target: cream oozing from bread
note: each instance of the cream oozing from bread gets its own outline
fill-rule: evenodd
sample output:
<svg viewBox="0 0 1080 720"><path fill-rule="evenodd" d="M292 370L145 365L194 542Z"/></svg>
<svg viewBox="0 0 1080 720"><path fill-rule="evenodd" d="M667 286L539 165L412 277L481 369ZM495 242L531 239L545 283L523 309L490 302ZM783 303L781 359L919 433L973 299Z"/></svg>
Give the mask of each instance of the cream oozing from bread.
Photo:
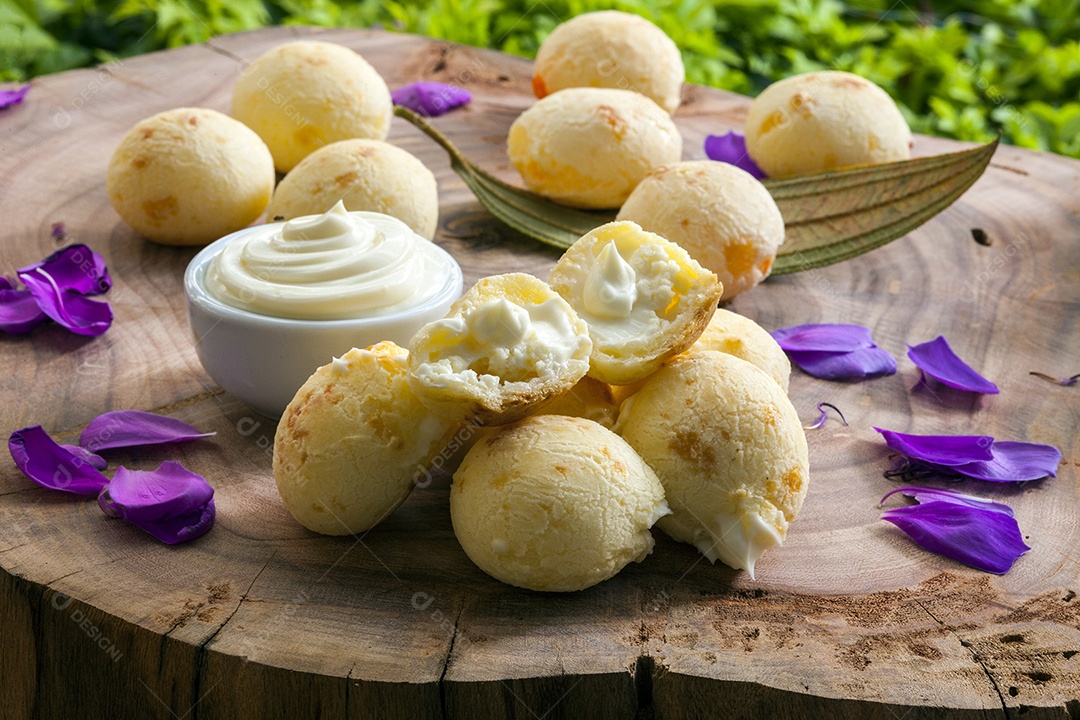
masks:
<svg viewBox="0 0 1080 720"><path fill-rule="evenodd" d="M468 314L436 321L431 328L431 336L439 338L437 350L426 360L414 367L414 375L423 383L438 387L481 383L492 388L515 383L526 383L537 378L557 376L565 372L570 362L581 354L581 344L588 341L587 337L577 333L563 303L557 297L538 304L520 305L503 298L496 298L483 303Z"/></svg>

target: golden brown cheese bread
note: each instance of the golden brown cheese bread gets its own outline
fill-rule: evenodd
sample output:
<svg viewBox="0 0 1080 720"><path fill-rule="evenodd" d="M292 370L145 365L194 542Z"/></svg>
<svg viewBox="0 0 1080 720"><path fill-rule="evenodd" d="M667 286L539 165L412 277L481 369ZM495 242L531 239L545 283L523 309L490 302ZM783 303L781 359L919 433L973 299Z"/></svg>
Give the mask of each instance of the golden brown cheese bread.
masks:
<svg viewBox="0 0 1080 720"><path fill-rule="evenodd" d="M692 354L708 351L718 351L741 358L763 370L778 383L784 392L788 391L791 369L790 360L774 338L765 329L749 318L719 307L703 333L685 353Z"/></svg>
<svg viewBox="0 0 1080 720"><path fill-rule="evenodd" d="M808 449L804 431L792 404L775 380L752 364L729 354L707 351L674 358L647 381L641 389L622 404L616 429L653 469L662 482L672 513L657 523L674 539L695 545L711 561L719 560L734 568L747 570L753 577L755 563L765 551L780 545L803 503L809 480Z"/></svg>
<svg viewBox="0 0 1080 720"><path fill-rule="evenodd" d="M393 104L387 84L374 68L356 52L339 44L317 41L294 41L279 45L267 51L246 68L234 87L231 110L232 116L249 126L264 140L272 153L277 170L287 173L310 153L330 143L351 138L385 139L389 132Z"/></svg>
<svg viewBox="0 0 1080 720"><path fill-rule="evenodd" d="M385 518L405 500L434 457L444 449L459 426L455 422L431 413L410 390L406 377L408 362L406 351L388 340L364 350L354 349L317 370L298 391L279 421L274 444L273 473L281 498L293 517L307 528L328 535L354 534L368 530Z"/></svg>
<svg viewBox="0 0 1080 720"><path fill-rule="evenodd" d="M268 217L289 220L301 216L322 214L332 208L342 200L347 210L376 212L396 217L424 238L433 239L438 219L438 190L434 175L419 159L402 149L383 141L367 139L353 139L332 143L308 155L285 176L275 189L267 211Z"/></svg>
<svg viewBox="0 0 1080 720"><path fill-rule="evenodd" d="M568 88L543 98L520 115L511 126L508 136L508 155L529 190L562 204L582 208L618 208L652 168L680 160L682 145L681 137L669 114L649 98L629 90L601 88Z"/></svg>
<svg viewBox="0 0 1080 720"><path fill-rule="evenodd" d="M604 10L578 15L557 26L545 39L537 52L532 83L535 95L540 99L565 88L580 87L618 88L635 91L648 97L669 113L674 113L680 102L685 72L679 48L660 28L639 15L613 10Z"/></svg>
<svg viewBox="0 0 1080 720"><path fill-rule="evenodd" d="M692 257L718 276L724 287L723 300L729 300L762 282L770 273L779 248L785 238L785 225L780 210L765 186L747 172L728 163L706 160L674 163L654 169L635 189L619 211L617 219L633 221L683 247Z"/></svg>
<svg viewBox="0 0 1080 720"><path fill-rule="evenodd" d="M911 132L902 114L887 93L872 82L854 74L838 71L808 73L787 78L768 86L753 102L746 118L746 144L752 158L768 176L779 177L819 172L856 165L873 164L904 160L910 158Z"/></svg>
<svg viewBox="0 0 1080 720"><path fill-rule="evenodd" d="M516 586L543 591L572 591L584 589L615 575L630 562L643 560L654 547L650 527L668 511L662 488L655 474L623 439L593 421L565 416L539 415L499 429L476 443L454 475L450 506L455 534L467 554L480 568L497 579Z"/></svg>
<svg viewBox="0 0 1080 720"><path fill-rule="evenodd" d="M275 178L272 157L264 142L245 125L217 111L201 108L178 108L154 115L137 123L124 137L111 158L106 177L107 190L112 206L125 222L148 239L167 245L197 245L209 243L249 225L262 214L269 201Z"/></svg>

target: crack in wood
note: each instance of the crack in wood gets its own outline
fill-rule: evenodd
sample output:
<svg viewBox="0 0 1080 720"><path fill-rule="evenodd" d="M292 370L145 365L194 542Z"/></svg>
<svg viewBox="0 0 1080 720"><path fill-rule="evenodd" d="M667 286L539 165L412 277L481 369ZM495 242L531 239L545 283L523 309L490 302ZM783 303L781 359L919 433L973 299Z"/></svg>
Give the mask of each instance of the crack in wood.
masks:
<svg viewBox="0 0 1080 720"><path fill-rule="evenodd" d="M52 590L52 586L59 581L83 572L88 569L94 569L115 563L125 558L125 555L99 563L94 563L88 568L80 568L55 578L47 582L42 584L44 588Z"/></svg>
<svg viewBox="0 0 1080 720"><path fill-rule="evenodd" d="M53 579L48 582L44 583L44 588L52 589L53 584L67 578L80 573L83 572L83 569L79 569L66 574Z"/></svg>
<svg viewBox="0 0 1080 720"><path fill-rule="evenodd" d="M196 698L196 702L189 711L193 720L198 720L198 707L205 695L200 695L203 678L209 667L209 654L208 645L214 638L218 636L243 605L253 586L277 554L276 549L261 567L240 597L234 609L224 620L213 633L197 646L198 659L196 663L197 670L194 674L192 697ZM216 687L215 683L206 694Z"/></svg>
<svg viewBox="0 0 1080 720"><path fill-rule="evenodd" d="M1001 705L1003 717L1007 720L1011 717L1006 700L996 680L991 673L989 669L971 643L965 640L957 633L955 628L937 618L922 601L916 598L914 602L932 619L957 639L961 646L969 652L973 661L978 664L997 696Z"/></svg>
<svg viewBox="0 0 1080 720"><path fill-rule="evenodd" d="M232 60L242 65L248 64L249 62L226 49L215 45L213 39L210 39L202 44L208 49Z"/></svg>
<svg viewBox="0 0 1080 720"><path fill-rule="evenodd" d="M32 492L38 490L45 490L38 485L33 485L28 487L12 490L0 493L0 497L5 497L9 495L13 495L21 493Z"/></svg>
<svg viewBox="0 0 1080 720"><path fill-rule="evenodd" d="M649 720L655 716L652 681L656 665L655 659L650 655L644 654L638 656L634 667L633 674L636 696L635 720Z"/></svg>
<svg viewBox="0 0 1080 720"><path fill-rule="evenodd" d="M449 720L449 716L446 697L446 684L445 680L458 635L460 618L463 613L465 605L465 599L462 597L460 605L454 619L453 629L441 672L438 681L438 685L440 700L440 710L443 720Z"/></svg>
<svg viewBox="0 0 1080 720"><path fill-rule="evenodd" d="M351 717L350 712L350 699L353 673L355 669L356 665L352 664L345 678L345 690L344 713L344 717L347 719Z"/></svg>
<svg viewBox="0 0 1080 720"><path fill-rule="evenodd" d="M27 541L0 551L0 555L26 546L31 542Z"/></svg>
<svg viewBox="0 0 1080 720"><path fill-rule="evenodd" d="M977 652L973 647L967 647L972 657L973 661L977 663L991 684L998 697L1001 704L1003 716L1008 720L1011 716L1005 698L998 685L996 680L991 673L989 669Z"/></svg>
<svg viewBox="0 0 1080 720"><path fill-rule="evenodd" d="M204 641L198 645L200 652L205 653L208 645L225 627L231 620L239 610L247 599L247 596L256 582L277 554L276 549L261 567L245 591L241 595L234 609L225 619L217 629Z"/></svg>
<svg viewBox="0 0 1080 720"><path fill-rule="evenodd" d="M651 655L648 646L652 636L648 622L649 608L653 608L653 614L658 615L662 611L665 631L661 636L661 642L666 642L666 623L671 609L669 590L661 590L656 595L651 597L643 592L640 604L640 620L637 637L639 654L630 670L635 690L635 720L651 720L655 715L653 689L653 680L660 665L657 659Z"/></svg>
<svg viewBox="0 0 1080 720"><path fill-rule="evenodd" d="M991 162L989 166L993 168L999 169L1018 174L1023 176L1027 176L1030 174L1023 170L1004 165L999 164Z"/></svg>

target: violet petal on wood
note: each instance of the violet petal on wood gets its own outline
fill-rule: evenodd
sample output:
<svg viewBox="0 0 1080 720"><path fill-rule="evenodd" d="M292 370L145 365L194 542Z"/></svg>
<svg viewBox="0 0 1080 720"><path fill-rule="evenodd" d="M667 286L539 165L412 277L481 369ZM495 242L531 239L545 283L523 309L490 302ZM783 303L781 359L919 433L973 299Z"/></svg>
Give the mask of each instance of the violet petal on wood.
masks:
<svg viewBox="0 0 1080 720"><path fill-rule="evenodd" d="M789 358L801 369L812 376L827 380L844 381L855 381L895 374L897 366L895 358L888 352L876 346L861 348L846 352L800 351L788 351Z"/></svg>
<svg viewBox="0 0 1080 720"><path fill-rule="evenodd" d="M56 251L43 260L17 270L19 277L42 270L49 275L60 289L75 292L84 295L98 295L111 289L112 282L103 257L84 244L74 244Z"/></svg>
<svg viewBox="0 0 1080 720"><path fill-rule="evenodd" d="M61 447L40 426L36 425L14 431L9 438L9 450L16 465L26 477L45 488L83 495L97 495L110 481L86 460Z"/></svg>
<svg viewBox="0 0 1080 720"><path fill-rule="evenodd" d="M958 466L973 462L991 460L993 456L991 448L995 440L989 436L920 435L897 432L874 427L877 432L881 434L889 448L909 458L940 466Z"/></svg>
<svg viewBox="0 0 1080 720"><path fill-rule="evenodd" d="M95 336L103 334L111 325L113 318L113 313L108 303L92 300L77 291L64 289L43 269L39 268L31 272L24 274L20 273L20 278L32 295L43 312L56 322L72 332L87 336Z"/></svg>
<svg viewBox="0 0 1080 720"><path fill-rule="evenodd" d="M875 427L890 448L930 470L946 476L959 476L991 482L1022 482L1055 476L1062 457L1060 450L1053 446L1028 442L998 441L988 436L944 436L904 434Z"/></svg>
<svg viewBox="0 0 1080 720"><path fill-rule="evenodd" d="M99 507L108 515L118 517L136 526L168 544L175 544L196 538L204 534L212 527L216 514L216 508L213 501L214 491L202 476L188 470L178 462L163 462L155 471L132 471L121 466L108 486L102 490L98 498Z"/></svg>
<svg viewBox="0 0 1080 720"><path fill-rule="evenodd" d="M49 318L42 310L29 290L15 289L3 278L6 288L0 288L0 330L9 334L26 334Z"/></svg>
<svg viewBox="0 0 1080 720"><path fill-rule="evenodd" d="M896 490L886 495L882 500L897 492L916 498L919 504L887 510L882 513L882 519L892 523L909 535L917 544L930 551L983 571L998 574L1006 573L1018 558L1030 549L1024 540L1011 508L1002 504L936 488L909 488Z"/></svg>
<svg viewBox="0 0 1080 720"><path fill-rule="evenodd" d="M86 462L96 470L103 471L108 468L108 463L104 458L89 450L77 445L61 444L60 447Z"/></svg>
<svg viewBox="0 0 1080 720"><path fill-rule="evenodd" d="M917 367L926 375L949 387L959 390L985 394L996 394L1000 392L996 384L985 378L958 357L952 349L943 335L934 340L914 346L908 346L908 356Z"/></svg>
<svg viewBox="0 0 1080 720"><path fill-rule="evenodd" d="M992 458L987 461L975 461L950 468L966 477L991 482L1018 482L1042 479L1046 477L1055 477L1062 458L1060 450L1053 446L1035 443L1012 441L994 441L991 447Z"/></svg>
<svg viewBox="0 0 1080 720"><path fill-rule="evenodd" d="M179 442L209 437L217 434L213 432L205 433L191 425L177 419L148 412L135 410L120 410L103 413L90 422L83 431L80 437L80 445L95 452L108 449Z"/></svg>
<svg viewBox="0 0 1080 720"><path fill-rule="evenodd" d="M0 90L0 110L22 103L32 85L28 84L14 89Z"/></svg>
<svg viewBox="0 0 1080 720"><path fill-rule="evenodd" d="M785 351L847 352L876 346L873 340L870 329L862 325L831 323L811 323L774 330L770 334Z"/></svg>

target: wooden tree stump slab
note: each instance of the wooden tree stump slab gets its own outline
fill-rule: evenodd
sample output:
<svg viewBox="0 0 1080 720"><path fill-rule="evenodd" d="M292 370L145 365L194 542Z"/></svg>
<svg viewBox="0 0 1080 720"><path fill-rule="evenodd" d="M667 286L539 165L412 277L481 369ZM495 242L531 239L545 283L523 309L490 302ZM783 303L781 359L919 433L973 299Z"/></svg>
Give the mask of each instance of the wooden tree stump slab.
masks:
<svg viewBox="0 0 1080 720"><path fill-rule="evenodd" d="M196 360L180 279L195 250L160 247L138 237L109 207L103 182L109 156L129 126L152 113L189 104L227 111L233 83L245 64L275 44L300 36L339 42L362 53L394 86L422 78L458 83L474 92L474 103L434 122L471 157L513 181L503 148L509 122L532 102L527 61L417 37L372 31L276 28L36 80L25 104L0 113L0 263L6 275L55 249L50 224L64 221L72 242L84 242L104 255L116 284L108 296L117 318L105 336L88 340L49 326L24 337L0 337L4 390L2 432L37 423L65 442L101 411L136 408L168 413L219 435L182 446L110 454L110 461L144 470L172 458L210 479L220 512L213 532L185 546L165 547L131 526L103 517L93 501L41 490L21 476L9 458L0 459L0 645L5 718L221 718L810 718L1080 718L1080 386L1061 387L1029 375L1032 370L1063 377L1080 371L1080 162L1003 146L984 177L958 203L905 239L839 266L771 280L734 301L734 309L769 327L819 321L862 323L889 352L945 334L961 356L1001 385L1001 395L980 397L913 391L917 371L903 358L896 376L858 384L826 383L796 372L790 388L795 406L808 423L822 400L842 407L852 425L809 430L812 476L809 495L784 547L764 556L756 582L658 534L655 553L599 587L571 595L543 595L501 585L471 565L452 535L445 476L420 489L381 526L359 537L321 538L296 525L279 501L270 472L274 425L216 388ZM893 484L881 476L890 460L872 425L915 432L975 433L1054 444L1065 453L1059 476L1018 489L979 486L977 492L1011 502L1032 550L1004 577L986 575L923 551L879 517L878 500ZM436 145L396 118L390 139L421 158L439 177L442 216L437 241L460 260L468 281L497 272L528 271L544 277L559 253L513 234L482 211ZM741 126L749 100L727 93L689 86L677 117L688 158L701 158L703 135ZM918 137L917 155L956 150L957 143ZM972 240L975 227L985 232L989 247Z"/></svg>

